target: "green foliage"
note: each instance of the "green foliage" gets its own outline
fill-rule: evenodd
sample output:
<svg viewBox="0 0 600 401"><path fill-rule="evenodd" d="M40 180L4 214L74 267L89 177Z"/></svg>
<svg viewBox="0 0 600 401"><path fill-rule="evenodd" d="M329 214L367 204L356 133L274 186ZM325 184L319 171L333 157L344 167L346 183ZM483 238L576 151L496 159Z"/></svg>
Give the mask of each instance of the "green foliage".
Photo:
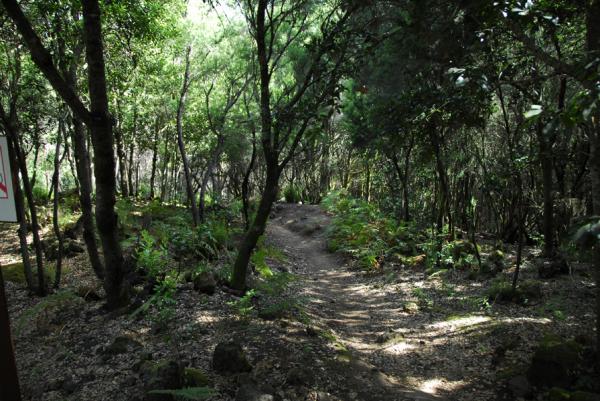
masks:
<svg viewBox="0 0 600 401"><path fill-rule="evenodd" d="M252 255L250 260L253 265L255 269L260 275L262 277L267 279L273 277L273 272L266 262L268 258L282 262L285 258L282 252L271 246L266 245L264 242L264 237L261 237L258 242L256 249Z"/></svg>
<svg viewBox="0 0 600 401"><path fill-rule="evenodd" d="M43 205L49 202L50 198L48 196L49 190L46 188L39 185L37 185L32 188L33 199L35 204L38 205Z"/></svg>
<svg viewBox="0 0 600 401"><path fill-rule="evenodd" d="M491 287L487 290L487 295L490 301L495 302L512 302L524 305L527 305L531 303L542 296L541 284L535 280L524 280L515 288L512 287L512 283L501 277L500 278L493 280Z"/></svg>
<svg viewBox="0 0 600 401"><path fill-rule="evenodd" d="M417 287L412 290L412 295L417 298L419 306L423 308L429 308L433 307L434 303L434 302L430 295L422 288Z"/></svg>
<svg viewBox="0 0 600 401"><path fill-rule="evenodd" d="M43 319L48 322L63 309L81 300L74 292L67 290L61 290L42 299L34 306L26 310L15 322L14 328L16 336L18 336L26 325L39 318Z"/></svg>
<svg viewBox="0 0 600 401"><path fill-rule="evenodd" d="M176 290L177 280L177 276L175 272L168 269L168 253L165 247L159 243L154 237L144 229L141 234L137 255L137 267L147 274L149 278L155 282L154 294L141 306L132 313L132 317L145 312L153 305L157 312L151 316L152 320L160 327L166 327L175 313L175 302L173 298Z"/></svg>
<svg viewBox="0 0 600 401"><path fill-rule="evenodd" d="M385 257L395 253L414 254L414 239L416 235L413 226L404 222L399 223L383 214L376 206L365 201L348 197L340 193L333 193L324 198L323 207L334 214L334 219L328 231L328 250L333 251L341 251L349 254L358 260L359 266L367 270L378 269Z"/></svg>
<svg viewBox="0 0 600 401"><path fill-rule="evenodd" d="M145 230L143 230L141 234L137 255L137 267L152 277L156 277L166 273L166 269L168 262L168 255L165 247L159 243L154 237Z"/></svg>
<svg viewBox="0 0 600 401"><path fill-rule="evenodd" d="M148 394L166 395L170 395L174 396L178 400L203 400L211 397L215 395L215 391L208 387L190 387L188 388L179 389L173 390L153 390L148 392Z"/></svg>
<svg viewBox="0 0 600 401"><path fill-rule="evenodd" d="M302 201L302 194L300 188L295 185L289 185L287 186L286 186L283 192L284 196L286 202L291 203L298 203Z"/></svg>
<svg viewBox="0 0 600 401"><path fill-rule="evenodd" d="M271 318L280 317L287 313L296 311L300 312L299 302L291 295L285 293L291 283L297 279L295 275L288 273L274 273L258 282L254 288L246 292L246 294L238 300L230 303L230 304L239 315L243 317L250 317L255 311L260 317Z"/></svg>

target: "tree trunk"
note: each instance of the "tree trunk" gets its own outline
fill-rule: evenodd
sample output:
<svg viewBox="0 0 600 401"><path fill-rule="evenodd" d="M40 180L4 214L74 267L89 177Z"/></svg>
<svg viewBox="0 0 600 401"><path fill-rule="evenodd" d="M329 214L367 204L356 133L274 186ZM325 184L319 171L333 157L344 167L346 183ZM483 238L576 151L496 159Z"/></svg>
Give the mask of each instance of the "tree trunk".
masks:
<svg viewBox="0 0 600 401"><path fill-rule="evenodd" d="M26 160L19 143L19 135L15 128L15 117L9 117L11 121L6 128L9 135L8 140L12 142L12 148L16 157L16 162L21 173L22 182L30 213L31 227L36 257L37 271L37 277L38 279L36 291L40 296L46 296L47 290L45 280L42 245L39 233L39 227L34 199L28 173Z"/></svg>
<svg viewBox="0 0 600 401"><path fill-rule="evenodd" d="M79 195L79 199L82 211L83 237L87 250L90 263L95 274L100 280L104 280L105 273L103 264L100 258L96 241L92 197L91 199L92 189L89 154L86 145L86 141L85 128L79 119L74 117L72 121L72 138L74 149L75 161L79 183L80 183Z"/></svg>
<svg viewBox="0 0 600 401"><path fill-rule="evenodd" d="M205 198L208 182L212 174L214 169L219 162L225 143L225 139L223 135L219 135L217 144L212 156L208 163L202 179L200 191L199 210L199 218L202 223L205 219Z"/></svg>
<svg viewBox="0 0 600 401"><path fill-rule="evenodd" d="M135 140L135 136L133 136L129 147L129 156L127 166L127 176L128 192L129 196L133 197L135 196L134 181L134 158ZM134 125L135 127L135 122Z"/></svg>
<svg viewBox="0 0 600 401"><path fill-rule="evenodd" d="M150 183L150 190L149 197L151 200L154 199L155 194L154 190L156 174L158 154L159 129L159 122L158 117L156 121L154 136L153 141L152 155L153 153L152 160L151 172Z"/></svg>
<svg viewBox="0 0 600 401"><path fill-rule="evenodd" d="M107 296L107 305L109 309L115 309L128 301L123 286L122 253L118 235L118 225L117 216L114 209L116 185L115 173L114 146L112 120L109 113L100 16L101 12L99 7L98 0L82 0L86 49L86 58L88 66L88 82L91 110L90 128L94 150L94 157L96 185L96 221L103 247L105 263L105 278L104 285Z"/></svg>
<svg viewBox="0 0 600 401"><path fill-rule="evenodd" d="M190 170L183 139L183 118L185 110L185 105L187 93L189 87L190 69L190 60L191 46L188 46L186 50L185 70L183 83L178 106L177 117L177 123L178 145L182 160L184 171L187 196L189 204L190 202L193 221L193 225L197 226L200 220L198 209L196 205L195 196L192 185Z"/></svg>
<svg viewBox="0 0 600 401"><path fill-rule="evenodd" d="M18 376L10 325L10 317L8 311L8 306L5 291L5 287L2 272L2 268L0 265L0 370L2 373L0 376L0 400L7 401L20 401L21 399Z"/></svg>
<svg viewBox="0 0 600 401"><path fill-rule="evenodd" d="M55 270L54 287L56 289L60 288L60 283L62 271L63 243L63 239L58 222L59 196L60 168L61 159L60 156L61 140L65 131L64 122L61 117L57 134L54 161L54 171L52 183L52 187L54 188L53 209L53 230L58 242L58 246L56 264Z"/></svg>
<svg viewBox="0 0 600 401"><path fill-rule="evenodd" d="M117 153L119 168L119 180L122 197L128 197L129 195L126 176L125 154L122 135L121 129L119 124L114 131L117 149Z"/></svg>
<svg viewBox="0 0 600 401"><path fill-rule="evenodd" d="M448 217L449 209L449 193L447 172L442 157L441 143L435 128L431 127L429 130L430 139L434 150L436 165L436 169L439 182L439 207L437 219L438 231L441 232Z"/></svg>
<svg viewBox="0 0 600 401"><path fill-rule="evenodd" d="M542 169L543 195L543 228L544 244L543 255L548 258L553 257L555 252L554 241L554 221L553 198L552 190L553 188L553 165L552 154L550 144L544 136L543 124L540 119L537 124L536 130L538 139L540 164Z"/></svg>
<svg viewBox="0 0 600 401"><path fill-rule="evenodd" d="M250 161L245 173L243 181L241 190L242 194L243 212L245 225L245 230L248 230L250 226L249 213L249 190L250 176L255 164L256 156L256 137L254 127L252 130L252 152Z"/></svg>
<svg viewBox="0 0 600 401"><path fill-rule="evenodd" d="M247 231L239 247L237 256L234 264L232 278L230 283L231 287L237 290L244 291L246 286L246 276L247 266L253 251L260 237L264 233L271 208L277 197L279 174L277 166L267 166L267 175L264 190L254 219L250 227Z"/></svg>
<svg viewBox="0 0 600 401"><path fill-rule="evenodd" d="M13 185L16 209L17 219L19 223L19 228L18 232L20 244L20 248L24 269L25 276L29 291L34 292L35 288L34 284L28 245L27 240L27 235L28 233L25 206L25 202L19 181L18 164L16 160L16 155L12 145L11 138L7 138L8 151L9 157L9 162L11 166L12 181Z"/></svg>
<svg viewBox="0 0 600 401"><path fill-rule="evenodd" d="M600 55L600 25L598 22L600 19L600 0L588 0L586 11L586 26L587 30L586 35L587 59L594 66L593 70L588 72L588 79L590 83L592 99L597 99L598 95L598 87L596 83L598 70L598 64L596 60ZM600 113L596 107L595 116L592 123L593 127L591 141L591 175L593 194L592 194L594 214L600 215ZM596 360L597 368L600 369L600 244L597 244L594 250L594 263L596 282L596 334L597 338L596 351Z"/></svg>

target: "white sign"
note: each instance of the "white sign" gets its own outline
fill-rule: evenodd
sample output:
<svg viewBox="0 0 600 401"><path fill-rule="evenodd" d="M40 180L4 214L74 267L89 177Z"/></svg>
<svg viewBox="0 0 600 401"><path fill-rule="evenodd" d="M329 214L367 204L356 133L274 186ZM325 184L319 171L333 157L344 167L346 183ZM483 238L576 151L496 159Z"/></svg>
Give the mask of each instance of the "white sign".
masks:
<svg viewBox="0 0 600 401"><path fill-rule="evenodd" d="M0 137L0 221L11 222L16 222L17 220L15 203L12 182L12 178L8 153L7 141L6 137Z"/></svg>

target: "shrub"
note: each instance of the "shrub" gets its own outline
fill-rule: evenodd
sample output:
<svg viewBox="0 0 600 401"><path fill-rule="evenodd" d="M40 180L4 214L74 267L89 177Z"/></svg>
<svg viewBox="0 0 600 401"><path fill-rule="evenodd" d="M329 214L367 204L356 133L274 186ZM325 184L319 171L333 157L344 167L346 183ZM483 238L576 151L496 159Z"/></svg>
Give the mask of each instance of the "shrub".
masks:
<svg viewBox="0 0 600 401"><path fill-rule="evenodd" d="M300 190L297 186L293 185L288 185L284 190L284 197L286 202L291 203L297 203L301 201L302 201L302 195Z"/></svg>
<svg viewBox="0 0 600 401"><path fill-rule="evenodd" d="M349 254L358 260L359 266L367 270L378 269L387 256L394 254L408 254L413 255L416 251L414 240L416 234L412 225L404 222L399 223L383 214L376 206L362 200L344 197L343 193L332 193L323 200L323 207L335 215L328 231L328 250L333 251L341 251Z"/></svg>
<svg viewBox="0 0 600 401"><path fill-rule="evenodd" d="M39 185L37 185L32 188L33 199L35 204L37 205L41 205L46 203L50 200L49 199L48 195L49 189L46 188Z"/></svg>

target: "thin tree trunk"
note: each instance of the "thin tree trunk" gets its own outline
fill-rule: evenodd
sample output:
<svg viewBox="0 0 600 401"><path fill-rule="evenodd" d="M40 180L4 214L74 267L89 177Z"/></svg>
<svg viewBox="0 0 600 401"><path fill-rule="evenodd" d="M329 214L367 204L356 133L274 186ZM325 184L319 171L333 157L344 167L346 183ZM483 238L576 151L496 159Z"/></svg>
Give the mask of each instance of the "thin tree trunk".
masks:
<svg viewBox="0 0 600 401"><path fill-rule="evenodd" d="M245 235L240 245L233 269L232 279L230 284L232 288L241 291L245 290L247 265L253 251L260 237L264 233L272 205L275 201L277 196L279 175L277 166L267 166L267 177L265 182L265 186L254 220Z"/></svg>
<svg viewBox="0 0 600 401"><path fill-rule="evenodd" d="M59 126L56 141L54 161L54 171L52 183L52 187L54 188L53 209L53 230L58 242L58 246L54 282L54 288L59 289L60 285L62 270L63 244L63 237L60 231L58 220L59 198L60 166L61 160L60 156L61 140L65 130L62 117L59 122Z"/></svg>
<svg viewBox="0 0 600 401"><path fill-rule="evenodd" d="M553 196L552 192L553 186L553 165L552 154L550 144L544 136L543 125L540 119L537 124L536 128L539 147L539 155L542 171L543 193L543 225L544 247L543 252L544 256L549 258L554 256L555 251L554 242L554 219Z"/></svg>
<svg viewBox="0 0 600 401"><path fill-rule="evenodd" d="M248 230L250 225L249 214L249 190L250 176L252 171L254 167L255 162L257 153L256 144L256 133L254 127L252 130L252 152L249 165L246 170L242 184L241 193L242 191L243 212L245 225L245 229Z"/></svg>
<svg viewBox="0 0 600 401"><path fill-rule="evenodd" d="M28 235L24 196L19 182L18 165L16 159L16 155L12 145L11 138L8 138L7 141L9 158L9 162L11 166L11 172L14 191L17 219L19 223L18 236L19 234L20 248L24 269L25 276L28 288L30 292L34 292L35 289L27 240L27 233Z"/></svg>
<svg viewBox="0 0 600 401"><path fill-rule="evenodd" d="M100 280L104 280L105 272L99 253L96 241L92 197L92 186L90 162L86 141L85 128L79 119L74 117L72 121L72 139L74 146L75 162L80 185L79 198L82 211L83 237L87 250L90 263L95 274Z"/></svg>
<svg viewBox="0 0 600 401"><path fill-rule="evenodd" d="M31 179L31 184L32 188L35 187L37 176L37 170L39 154L40 144L39 138L35 141L34 148L34 157L33 164L34 168L33 173Z"/></svg>
<svg viewBox="0 0 600 401"><path fill-rule="evenodd" d="M189 165L185 149L183 138L183 118L185 110L185 105L187 93L189 87L190 71L190 60L191 46L188 46L186 50L185 70L183 84L178 105L177 118L177 125L178 143L183 165L185 177L186 190L191 209L193 221L193 225L197 226L200 220L198 209L196 205L194 192L193 190Z"/></svg>
<svg viewBox="0 0 600 401"><path fill-rule="evenodd" d="M40 296L46 296L47 290L45 280L42 245L39 233L39 227L36 208L28 174L27 166L25 158L19 144L19 135L15 128L15 116L9 117L11 121L5 124L9 135L8 140L12 142L12 148L16 157L16 162L21 173L22 183L29 208L31 223L31 227L36 257L37 271L37 277L38 279L36 291Z"/></svg>
<svg viewBox="0 0 600 401"><path fill-rule="evenodd" d="M149 197L151 200L154 199L155 193L154 189L155 183L156 174L157 166L158 152L159 130L159 119L157 118L156 122L154 135L153 142L152 155L153 153L152 160L151 172L150 183L150 190Z"/></svg>
<svg viewBox="0 0 600 401"><path fill-rule="evenodd" d="M217 144L212 156L208 163L202 179L200 191L199 210L199 216L200 222L204 222L205 218L205 198L208 182L212 174L214 169L219 162L222 153L224 148L225 140L224 136L219 135Z"/></svg>
<svg viewBox="0 0 600 401"><path fill-rule="evenodd" d="M133 135L129 148L129 156L127 166L127 175L128 193L131 197L135 196L134 181L134 160L135 138ZM135 122L134 125L135 127Z"/></svg>

